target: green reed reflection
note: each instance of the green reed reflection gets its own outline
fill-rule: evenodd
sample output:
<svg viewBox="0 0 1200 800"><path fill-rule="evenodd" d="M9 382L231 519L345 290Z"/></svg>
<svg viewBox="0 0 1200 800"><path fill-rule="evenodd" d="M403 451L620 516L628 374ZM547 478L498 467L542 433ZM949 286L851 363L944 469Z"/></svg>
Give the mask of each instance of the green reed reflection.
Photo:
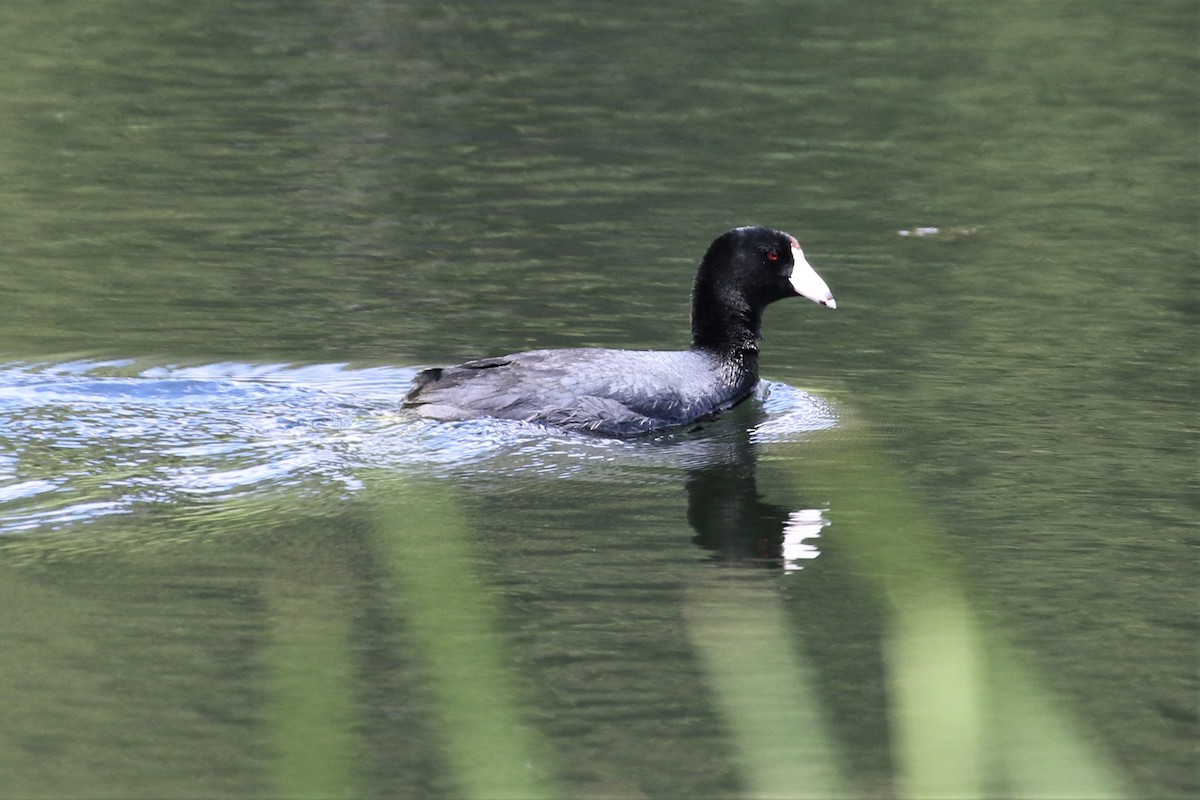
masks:
<svg viewBox="0 0 1200 800"><path fill-rule="evenodd" d="M693 589L684 608L692 641L705 668L718 705L732 731L738 759L750 796L758 798L826 798L847 796L841 766L820 711L820 689L791 635L778 596L757 583L715 580Z"/></svg>
<svg viewBox="0 0 1200 800"><path fill-rule="evenodd" d="M331 601L327 587L313 587L310 581L276 579L268 587L272 631L262 657L269 670L271 701L266 709L274 748L275 786L281 798L336 798L361 796L356 767L363 745L353 731L359 706L355 703L349 625L343 604Z"/></svg>
<svg viewBox="0 0 1200 800"><path fill-rule="evenodd" d="M858 572L885 601L888 610L886 654L898 788L902 797L1124 797L1123 781L1056 704L1000 630L983 622L935 527L894 465L867 443L872 440L853 430L803 443L801 456L788 461L805 490L829 500L830 533L858 564Z"/></svg>
<svg viewBox="0 0 1200 800"><path fill-rule="evenodd" d="M522 721L522 708L498 626L499 612L481 576L458 508L434 485L422 485L418 491L403 491L404 501L382 503L379 513L378 545L392 580L397 613L406 612L408 625L426 663L440 724L444 756L461 798L548 798L556 796L544 779L545 765L537 735Z"/></svg>

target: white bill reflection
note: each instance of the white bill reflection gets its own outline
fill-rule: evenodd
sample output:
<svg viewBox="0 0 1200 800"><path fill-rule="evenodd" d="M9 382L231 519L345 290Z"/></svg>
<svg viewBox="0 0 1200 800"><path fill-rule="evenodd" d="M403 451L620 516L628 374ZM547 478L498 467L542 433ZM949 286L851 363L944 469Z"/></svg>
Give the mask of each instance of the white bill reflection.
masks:
<svg viewBox="0 0 1200 800"><path fill-rule="evenodd" d="M804 562L817 558L821 553L815 540L820 538L822 529L830 524L822 509L800 509L790 513L784 526L781 557L785 571L796 571L803 568Z"/></svg>

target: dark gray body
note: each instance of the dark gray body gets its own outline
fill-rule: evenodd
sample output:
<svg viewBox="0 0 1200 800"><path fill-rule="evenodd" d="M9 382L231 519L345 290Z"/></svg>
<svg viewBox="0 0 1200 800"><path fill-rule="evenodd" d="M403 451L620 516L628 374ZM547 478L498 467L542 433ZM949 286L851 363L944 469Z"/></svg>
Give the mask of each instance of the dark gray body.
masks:
<svg viewBox="0 0 1200 800"><path fill-rule="evenodd" d="M443 420L467 419L482 416L515 419L613 436L629 436L690 423L724 411L746 398L756 384L756 376L742 374L713 354L699 350L673 351L640 351L578 348L532 351L468 362L454 367L426 370L419 374L405 401L422 415Z"/></svg>

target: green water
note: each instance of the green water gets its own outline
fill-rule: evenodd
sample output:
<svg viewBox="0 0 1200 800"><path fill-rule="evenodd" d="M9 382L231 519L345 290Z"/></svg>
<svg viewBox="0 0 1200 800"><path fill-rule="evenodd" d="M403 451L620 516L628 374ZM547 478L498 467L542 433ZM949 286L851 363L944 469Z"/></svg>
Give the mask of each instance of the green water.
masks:
<svg viewBox="0 0 1200 800"><path fill-rule="evenodd" d="M1198 10L1193 2L596 3L16 2L0 7L0 768L3 797L228 797L1193 796L1200 792L1200 610L1196 475L1197 316ZM794 232L839 301L836 312L796 300L770 308L761 371L778 389L707 430L658 442L614 443L485 427L439 430L392 413L412 368L536 346L682 347L687 337L687 289L702 249L723 229L754 221ZM791 385L827 400L839 427L813 423ZM786 523L817 518L804 548L779 551Z"/></svg>

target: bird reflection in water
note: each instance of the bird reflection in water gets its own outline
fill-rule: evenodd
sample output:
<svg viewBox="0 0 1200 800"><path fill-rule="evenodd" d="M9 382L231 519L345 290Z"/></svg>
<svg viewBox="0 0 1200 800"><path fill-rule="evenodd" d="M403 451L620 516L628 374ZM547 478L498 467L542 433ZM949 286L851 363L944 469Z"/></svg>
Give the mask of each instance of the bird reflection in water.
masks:
<svg viewBox="0 0 1200 800"><path fill-rule="evenodd" d="M823 509L815 508L794 509L767 502L758 490L755 446L751 443L749 430L744 427L738 432L731 431L726 442L729 446L719 458L711 458L689 471L685 486L688 496L688 522L697 533L693 540L702 547L715 552L722 561L754 564L791 571L799 570L820 555L819 542L823 529L830 524Z"/></svg>

